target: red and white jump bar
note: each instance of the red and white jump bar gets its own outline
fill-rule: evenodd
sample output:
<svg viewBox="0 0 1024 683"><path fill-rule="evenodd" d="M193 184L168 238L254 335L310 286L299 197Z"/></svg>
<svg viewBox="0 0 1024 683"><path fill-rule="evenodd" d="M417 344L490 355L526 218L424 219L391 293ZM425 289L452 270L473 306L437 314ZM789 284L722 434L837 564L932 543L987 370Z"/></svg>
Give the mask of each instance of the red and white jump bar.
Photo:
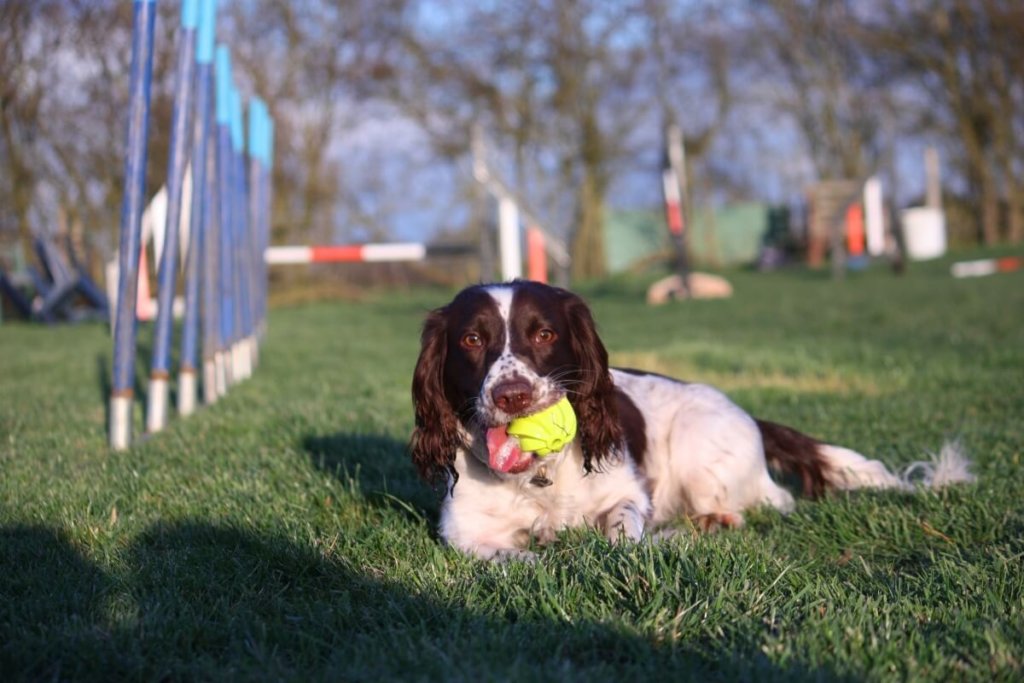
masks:
<svg viewBox="0 0 1024 683"><path fill-rule="evenodd" d="M421 261L431 256L456 255L468 253L473 248L460 245L448 245L430 246L419 243L392 243L382 244L311 246L280 246L268 247L265 252L266 264L277 265L332 263Z"/></svg>
<svg viewBox="0 0 1024 683"><path fill-rule="evenodd" d="M1001 272L1011 272L1024 267L1024 258L1012 256L1008 257L984 259L953 263L951 270L953 276L957 278L976 277L985 276Z"/></svg>

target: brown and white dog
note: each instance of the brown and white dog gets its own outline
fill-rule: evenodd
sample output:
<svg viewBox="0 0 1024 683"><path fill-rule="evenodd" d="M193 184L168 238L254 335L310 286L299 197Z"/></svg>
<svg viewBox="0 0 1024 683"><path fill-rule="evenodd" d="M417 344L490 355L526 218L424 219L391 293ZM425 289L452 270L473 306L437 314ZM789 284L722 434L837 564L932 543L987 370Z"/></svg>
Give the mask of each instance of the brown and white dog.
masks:
<svg viewBox="0 0 1024 683"><path fill-rule="evenodd" d="M879 462L845 448L825 444L787 427L753 418L713 387L632 370L609 368L607 355L585 301L565 290L525 281L469 287L427 317L412 386L416 427L411 441L412 460L425 480L445 486L439 533L449 545L484 559L529 556L530 541L547 542L565 528L586 525L600 529L612 540L636 540L684 515L703 528L741 526L745 509L765 504L787 513L795 505L791 494L773 481L768 468L799 478L805 494L816 496L828 489L911 488ZM577 437L561 451L542 458L520 450L504 430L512 419L543 410L567 395L578 419ZM934 487L970 479L966 460L953 448L943 450L943 462L930 466L929 481Z"/></svg>

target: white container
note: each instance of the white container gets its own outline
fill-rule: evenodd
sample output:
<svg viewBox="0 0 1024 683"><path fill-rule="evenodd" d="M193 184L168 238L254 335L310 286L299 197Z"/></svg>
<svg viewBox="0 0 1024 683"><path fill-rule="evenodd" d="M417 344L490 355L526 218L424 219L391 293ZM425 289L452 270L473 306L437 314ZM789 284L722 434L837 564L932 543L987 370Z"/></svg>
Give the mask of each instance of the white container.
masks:
<svg viewBox="0 0 1024 683"><path fill-rule="evenodd" d="M868 253L873 257L878 257L883 255L885 251L885 223L882 184L878 176L873 176L864 183L864 215L867 249Z"/></svg>
<svg viewBox="0 0 1024 683"><path fill-rule="evenodd" d="M901 215L907 256L912 260L918 261L936 258L945 254L947 249L947 238L944 212L940 209L929 207L915 207L904 210Z"/></svg>

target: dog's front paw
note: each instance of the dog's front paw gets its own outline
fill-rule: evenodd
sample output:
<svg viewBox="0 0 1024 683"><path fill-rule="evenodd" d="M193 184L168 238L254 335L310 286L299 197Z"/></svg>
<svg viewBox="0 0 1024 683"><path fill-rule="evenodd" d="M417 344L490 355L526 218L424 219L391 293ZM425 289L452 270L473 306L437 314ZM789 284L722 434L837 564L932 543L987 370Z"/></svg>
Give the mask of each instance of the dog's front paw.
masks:
<svg viewBox="0 0 1024 683"><path fill-rule="evenodd" d="M700 515L693 518L693 522L697 528L702 531L710 533L715 532L721 529L740 528L744 526L744 517L739 513L723 512Z"/></svg>
<svg viewBox="0 0 1024 683"><path fill-rule="evenodd" d="M645 521L644 517L634 503L629 501L624 501L613 507L605 517L604 532L607 538L614 543L626 541L637 542L641 540L643 536Z"/></svg>

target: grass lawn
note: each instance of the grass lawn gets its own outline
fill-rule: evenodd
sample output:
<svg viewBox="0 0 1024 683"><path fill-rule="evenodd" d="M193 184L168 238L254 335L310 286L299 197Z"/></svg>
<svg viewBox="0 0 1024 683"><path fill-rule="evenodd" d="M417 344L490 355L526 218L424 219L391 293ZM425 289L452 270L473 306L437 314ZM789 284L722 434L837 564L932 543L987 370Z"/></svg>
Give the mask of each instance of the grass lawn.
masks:
<svg viewBox="0 0 1024 683"><path fill-rule="evenodd" d="M261 367L218 404L121 454L105 447L110 338L101 326L0 325L0 679L111 680L626 680L635 679L1006 680L1024 678L1024 272L954 282L946 261L917 266L903 279L878 269L834 283L823 273L731 274L735 298L651 308L642 305L645 281L626 279L584 289L615 362L718 384L753 413L849 446L899 467L958 437L975 460L978 484L918 496L864 492L799 503L792 516L755 510L743 530L710 535L683 534L666 544L611 547L595 533L573 532L543 551L537 564L486 565L442 547L434 531L438 508L433 492L417 480L404 449L412 424L409 388L423 312L448 300L452 292L426 291L273 310ZM144 382L151 330L141 329L140 377Z"/></svg>

